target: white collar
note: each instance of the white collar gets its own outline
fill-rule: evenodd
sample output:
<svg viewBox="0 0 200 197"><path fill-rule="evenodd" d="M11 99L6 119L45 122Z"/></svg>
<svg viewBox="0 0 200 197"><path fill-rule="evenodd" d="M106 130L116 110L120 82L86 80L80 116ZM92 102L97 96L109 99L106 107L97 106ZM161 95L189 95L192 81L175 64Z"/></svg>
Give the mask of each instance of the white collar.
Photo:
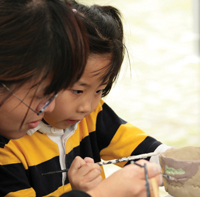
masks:
<svg viewBox="0 0 200 197"><path fill-rule="evenodd" d="M44 134L53 135L60 136L64 134L66 132L64 131L69 131L76 130L77 128L78 123L75 124L65 129L58 129L44 123L45 122L40 121L37 127L33 128L34 129L29 129L27 132L27 134L31 136L34 133L38 130L42 133Z"/></svg>

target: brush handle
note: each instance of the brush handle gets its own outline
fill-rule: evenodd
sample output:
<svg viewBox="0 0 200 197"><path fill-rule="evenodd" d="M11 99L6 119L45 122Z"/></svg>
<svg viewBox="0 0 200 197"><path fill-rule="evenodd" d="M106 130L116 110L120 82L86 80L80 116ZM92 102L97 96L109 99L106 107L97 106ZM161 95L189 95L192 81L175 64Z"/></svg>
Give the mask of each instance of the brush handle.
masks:
<svg viewBox="0 0 200 197"><path fill-rule="evenodd" d="M97 164L101 166L104 165L117 163L119 162L130 161L138 159L141 159L149 157L159 155L157 154L161 154L159 152L155 153L156 152L150 152L152 153L142 154L135 156L124 157L119 159L115 159L106 161L104 161L97 163Z"/></svg>
<svg viewBox="0 0 200 197"><path fill-rule="evenodd" d="M45 173L42 173L42 177L43 176L54 174L66 172L68 172L68 169L63 169L65 170L53 171Z"/></svg>
<svg viewBox="0 0 200 197"><path fill-rule="evenodd" d="M161 173L164 178L171 181L177 181L175 182L179 181L175 178L169 175L162 173Z"/></svg>
<svg viewBox="0 0 200 197"><path fill-rule="evenodd" d="M138 159L141 159L149 157L159 155L157 154L161 154L159 152L155 153L156 152L151 152L153 153L141 154L136 156L124 157L119 159L115 159L106 161L104 161L97 163L97 164L101 166L104 165L118 163L118 162L131 161ZM49 175L59 173L68 172L68 169L63 169L65 170L54 171L41 174L44 175L42 176ZM140 164L135 164L138 165ZM144 166L139 166L142 167Z"/></svg>

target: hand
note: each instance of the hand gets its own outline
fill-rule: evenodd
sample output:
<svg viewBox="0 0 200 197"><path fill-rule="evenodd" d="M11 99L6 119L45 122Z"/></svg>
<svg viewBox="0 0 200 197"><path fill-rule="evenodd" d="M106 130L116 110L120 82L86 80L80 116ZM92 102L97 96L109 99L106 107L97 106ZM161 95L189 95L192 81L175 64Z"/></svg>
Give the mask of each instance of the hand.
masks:
<svg viewBox="0 0 200 197"><path fill-rule="evenodd" d="M124 196L129 197L146 197L147 195L145 184L146 184L145 177L144 168L142 168L136 165L132 164L131 164L117 171L110 176L99 184L97 187L87 192L89 194L93 197L111 197L109 196L122 197ZM149 179L154 178L159 186L160 186L162 182L162 178L160 174L160 167L158 164L152 163L149 162L144 160L141 160L137 162L137 163L142 165L147 164L147 168ZM151 183L149 180L150 187L151 189Z"/></svg>
<svg viewBox="0 0 200 197"><path fill-rule="evenodd" d="M83 159L81 157L77 156L72 163L68 172L68 177L71 184L72 189L82 190L83 191L87 191L92 189L98 185L102 180L101 174L102 170L100 166L97 164L95 164L93 159L88 157L87 157Z"/></svg>

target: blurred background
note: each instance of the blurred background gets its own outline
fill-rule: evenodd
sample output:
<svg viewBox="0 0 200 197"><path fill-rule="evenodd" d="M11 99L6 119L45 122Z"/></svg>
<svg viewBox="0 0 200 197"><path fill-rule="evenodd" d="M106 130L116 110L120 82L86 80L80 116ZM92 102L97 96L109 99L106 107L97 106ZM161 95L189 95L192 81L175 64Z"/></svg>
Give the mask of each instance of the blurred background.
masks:
<svg viewBox="0 0 200 197"><path fill-rule="evenodd" d="M179 148L185 146L199 146L200 138L200 43L199 39L200 29L200 5L199 0L101 0L78 0L78 2L89 5L95 4L108 5L112 5L118 8L122 12L125 35L125 43L128 49L128 53L123 64L119 79L110 93L104 100L109 104L120 117L138 127L165 144ZM116 168L108 165L107 170L108 175L112 173ZM161 189L161 196L166 196L165 192ZM130 61L128 60L128 54Z"/></svg>

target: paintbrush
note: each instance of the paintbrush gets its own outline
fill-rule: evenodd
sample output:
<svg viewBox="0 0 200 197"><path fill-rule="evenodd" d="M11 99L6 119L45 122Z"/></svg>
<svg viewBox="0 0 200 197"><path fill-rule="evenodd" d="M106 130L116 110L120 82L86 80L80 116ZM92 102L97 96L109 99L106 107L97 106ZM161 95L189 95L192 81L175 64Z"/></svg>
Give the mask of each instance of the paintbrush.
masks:
<svg viewBox="0 0 200 197"><path fill-rule="evenodd" d="M169 180L172 181L177 181L175 182L179 181L175 178L169 175L162 173L161 173L164 178Z"/></svg>
<svg viewBox="0 0 200 197"><path fill-rule="evenodd" d="M156 155L160 154L160 152L154 153L156 152L152 152L150 153L142 154L134 156L124 157L119 159L115 159L106 161L103 161L96 164L99 164L100 166L103 165L112 164L121 162L130 161L134 161L134 160L147 158L152 156L156 156Z"/></svg>
<svg viewBox="0 0 200 197"><path fill-rule="evenodd" d="M42 173L42 176L50 175L59 173L68 172L69 169L65 169L63 170L55 171L51 171L46 173Z"/></svg>
<svg viewBox="0 0 200 197"><path fill-rule="evenodd" d="M134 156L124 157L119 159L115 159L106 161L98 162L97 164L101 166L104 165L112 164L121 162L130 161L136 160L139 159L143 159L148 157L155 156L161 153L157 152L159 153L152 152L150 153L142 154ZM68 169L63 169L65 170L53 171L41 174L44 175L42 176L49 175L59 173L68 172ZM133 164L140 166L140 167L144 167L136 163Z"/></svg>

